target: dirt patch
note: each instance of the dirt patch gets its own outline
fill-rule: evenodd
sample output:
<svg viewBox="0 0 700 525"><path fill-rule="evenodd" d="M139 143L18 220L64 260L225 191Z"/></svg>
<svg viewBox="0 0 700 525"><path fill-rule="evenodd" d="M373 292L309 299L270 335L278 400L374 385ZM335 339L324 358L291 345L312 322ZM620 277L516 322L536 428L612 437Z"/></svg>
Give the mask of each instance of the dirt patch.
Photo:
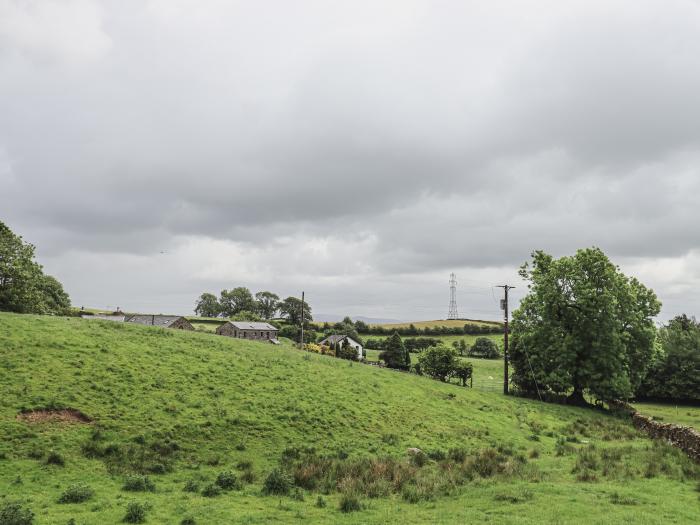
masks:
<svg viewBox="0 0 700 525"><path fill-rule="evenodd" d="M67 408L63 409L39 409L22 412L17 415L17 419L23 421L34 424L43 423L83 424L91 423L92 419L77 409Z"/></svg>

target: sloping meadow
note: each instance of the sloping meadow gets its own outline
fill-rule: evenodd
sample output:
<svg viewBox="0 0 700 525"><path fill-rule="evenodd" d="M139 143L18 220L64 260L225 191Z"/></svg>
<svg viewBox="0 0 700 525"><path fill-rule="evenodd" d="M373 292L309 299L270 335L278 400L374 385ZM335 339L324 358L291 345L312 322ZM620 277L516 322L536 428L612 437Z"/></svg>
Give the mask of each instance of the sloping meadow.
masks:
<svg viewBox="0 0 700 525"><path fill-rule="evenodd" d="M298 351L290 345L277 346L210 335L82 319L0 314L0 504L34 513L34 523L112 523L132 519L155 523L244 523L305 520L322 523L461 522L487 519L496 523L665 522L692 522L700 519L697 485L699 468L676 449L644 438L627 421L600 412L552 405L447 385L424 378Z"/></svg>

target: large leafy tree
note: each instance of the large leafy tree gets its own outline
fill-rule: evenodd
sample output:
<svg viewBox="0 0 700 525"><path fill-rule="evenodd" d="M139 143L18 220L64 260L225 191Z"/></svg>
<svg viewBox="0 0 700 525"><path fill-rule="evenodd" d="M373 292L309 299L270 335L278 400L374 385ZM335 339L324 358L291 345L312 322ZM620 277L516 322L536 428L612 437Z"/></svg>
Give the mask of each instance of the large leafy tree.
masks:
<svg viewBox="0 0 700 525"><path fill-rule="evenodd" d="M298 298L290 296L283 300L279 305L280 314L292 324L297 325L301 323L302 301ZM304 319L305 323L313 320L311 307L308 302L304 301L303 307L304 311Z"/></svg>
<svg viewBox="0 0 700 525"><path fill-rule="evenodd" d="M279 296L269 291L260 291L255 294L256 308L257 312L265 319L273 319L279 308Z"/></svg>
<svg viewBox="0 0 700 525"><path fill-rule="evenodd" d="M696 320L685 315L680 315L673 319L665 326L659 330L659 351L655 356L654 361L648 372L646 377L637 391L637 397L676 400L695 402L700 402L700 324Z"/></svg>
<svg viewBox="0 0 700 525"><path fill-rule="evenodd" d="M225 289L221 291L219 302L221 309L221 315L225 317L230 317L244 311L255 311L256 307L255 301L249 289L245 287L238 287L229 291Z"/></svg>
<svg viewBox="0 0 700 525"><path fill-rule="evenodd" d="M216 295L209 293L203 293L197 300L194 310L197 315L204 317L217 317L221 312L221 307Z"/></svg>
<svg viewBox="0 0 700 525"><path fill-rule="evenodd" d="M410 366L410 354L404 345L399 334L395 331L389 339L385 341L383 348L384 348L379 357L384 361L387 367L399 369L408 369Z"/></svg>
<svg viewBox="0 0 700 525"><path fill-rule="evenodd" d="M0 310L24 313L64 313L70 306L70 301L61 284L54 278L43 273L43 269L35 260L35 247L31 244L24 242L21 237L14 234L4 223L0 221Z"/></svg>
<svg viewBox="0 0 700 525"><path fill-rule="evenodd" d="M437 345L426 349L418 355L418 365L421 374L425 374L441 381L446 382L456 371L459 359L455 350L441 343ZM467 374L460 365L460 374ZM464 380L466 385L468 377Z"/></svg>
<svg viewBox="0 0 700 525"><path fill-rule="evenodd" d="M598 247L578 251L575 255L556 259L541 251L533 253L531 262L521 268L520 275L529 282L528 293L514 313L511 327L513 336L509 359L514 368L513 381L521 390L534 392L536 388L559 394L569 394L570 403L585 404L584 391L602 400L631 397L643 378L653 355L656 330L652 318L659 313L660 304L653 292L634 279L625 276Z"/></svg>

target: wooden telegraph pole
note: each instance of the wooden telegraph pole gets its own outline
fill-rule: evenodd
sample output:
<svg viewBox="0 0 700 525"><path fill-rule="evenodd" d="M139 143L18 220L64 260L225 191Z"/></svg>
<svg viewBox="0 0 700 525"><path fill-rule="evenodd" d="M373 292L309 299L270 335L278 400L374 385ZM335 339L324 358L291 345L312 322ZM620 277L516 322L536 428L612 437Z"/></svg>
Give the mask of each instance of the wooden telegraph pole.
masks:
<svg viewBox="0 0 700 525"><path fill-rule="evenodd" d="M303 351L304 345L304 291L302 291L301 304L301 328L300 345L300 349L302 349Z"/></svg>
<svg viewBox="0 0 700 525"><path fill-rule="evenodd" d="M501 300L501 308L504 312L504 382L503 387L505 396L509 394L508 354L508 338L509 332L508 323L509 319L508 300L508 294L509 290L515 288L514 286L504 285L497 286L504 289L504 299Z"/></svg>

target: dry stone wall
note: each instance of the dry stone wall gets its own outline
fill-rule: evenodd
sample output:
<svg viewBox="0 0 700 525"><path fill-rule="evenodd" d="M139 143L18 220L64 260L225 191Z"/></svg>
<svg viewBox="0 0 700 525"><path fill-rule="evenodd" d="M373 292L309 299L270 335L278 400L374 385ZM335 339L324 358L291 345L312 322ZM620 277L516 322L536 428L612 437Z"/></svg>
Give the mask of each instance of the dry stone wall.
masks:
<svg viewBox="0 0 700 525"><path fill-rule="evenodd" d="M619 402L609 404L611 408L624 411L630 413L634 427L644 432L652 438L665 440L683 451L696 462L700 462L700 432L691 427L684 426L667 423L663 423L641 413L637 411L627 403Z"/></svg>

